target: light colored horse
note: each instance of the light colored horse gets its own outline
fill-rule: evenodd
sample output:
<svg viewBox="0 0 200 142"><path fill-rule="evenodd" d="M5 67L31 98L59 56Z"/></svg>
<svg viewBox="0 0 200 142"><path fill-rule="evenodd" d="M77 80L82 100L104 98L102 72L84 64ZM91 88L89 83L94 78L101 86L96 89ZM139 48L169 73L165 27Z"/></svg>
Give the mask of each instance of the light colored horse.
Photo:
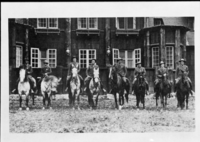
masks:
<svg viewBox="0 0 200 142"><path fill-rule="evenodd" d="M41 86L41 91L43 98L43 109L45 109L45 101L48 100L48 104L47 106L51 109L52 109L51 104L52 91L53 92L57 92L57 89L56 89L59 84L59 83L61 79L60 77L58 80L58 78L52 75L45 77L42 79Z"/></svg>
<svg viewBox="0 0 200 142"><path fill-rule="evenodd" d="M94 77L90 80L89 87L90 92L89 92L88 96L88 100L90 107L91 110L92 108L93 107L97 107L98 101L98 95L99 97L101 87L99 75L99 69L95 69L94 67Z"/></svg>
<svg viewBox="0 0 200 142"><path fill-rule="evenodd" d="M21 104L22 102L22 96L23 94L26 95L26 110L29 110L28 104L29 100L30 88L30 84L27 77L26 70L22 68L19 72L20 80L18 84L18 90L19 98L20 106L19 110L22 110Z"/></svg>
<svg viewBox="0 0 200 142"><path fill-rule="evenodd" d="M70 94L69 98L70 106L72 105L74 111L76 105L75 104L75 100L77 100L78 108L79 111L80 109L79 105L80 101L80 95L79 97L80 93L81 85L80 79L79 77L77 68L73 68L72 71L72 76L70 82L70 91L69 96Z"/></svg>

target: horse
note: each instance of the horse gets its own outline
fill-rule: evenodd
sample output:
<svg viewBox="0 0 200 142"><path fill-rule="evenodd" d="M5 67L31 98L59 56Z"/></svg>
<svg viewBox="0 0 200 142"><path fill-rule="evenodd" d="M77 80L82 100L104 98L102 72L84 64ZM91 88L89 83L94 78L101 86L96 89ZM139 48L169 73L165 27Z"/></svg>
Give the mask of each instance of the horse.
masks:
<svg viewBox="0 0 200 142"><path fill-rule="evenodd" d="M80 109L79 105L80 103L80 96L81 86L81 82L79 77L77 68L73 68L72 71L72 76L70 81L70 85L69 98L69 103L71 107L72 105L74 111L75 109L75 100L77 100L78 108L79 111Z"/></svg>
<svg viewBox="0 0 200 142"><path fill-rule="evenodd" d="M99 71L98 69L94 69L94 77L90 80L89 85L88 100L90 106L90 110L91 109L95 107L97 107L98 102L98 98L100 94L101 88L100 80L99 75Z"/></svg>
<svg viewBox="0 0 200 142"><path fill-rule="evenodd" d="M52 92L57 92L57 89L56 89L59 84L59 83L61 79L60 77L58 80L58 78L52 75L48 75L50 76L47 76L42 79L41 86L41 93L43 97L43 106L42 110L43 108L44 110L46 105L45 102L48 101L47 108L48 106L50 110L51 108L52 110L51 103Z"/></svg>
<svg viewBox="0 0 200 142"><path fill-rule="evenodd" d="M163 105L163 108L166 108L168 95L170 94L171 90L171 88L168 82L166 75L162 75L160 78L160 80L156 93L156 107L158 107L158 100L159 96L161 100L161 105Z"/></svg>
<svg viewBox="0 0 200 142"><path fill-rule="evenodd" d="M185 106L185 98L186 100L186 109L188 109L188 102L190 87L188 83L187 82L185 73L184 75L183 73L179 82L178 82L176 86L177 94L177 102L178 100L177 108L181 107L179 108L183 109Z"/></svg>
<svg viewBox="0 0 200 142"><path fill-rule="evenodd" d="M144 78L144 77L140 72L137 77L137 81L136 81L134 86L132 87L135 89L133 89L136 95L136 105L139 110L139 106L140 100L143 105L143 109L145 109L145 96L146 84Z"/></svg>
<svg viewBox="0 0 200 142"><path fill-rule="evenodd" d="M26 70L22 68L19 72L20 80L18 84L18 88L19 100L20 105L19 110L22 110L21 104L22 102L22 95L24 94L26 97L26 110L29 110L28 104L29 100L30 90L30 83L29 83Z"/></svg>
<svg viewBox="0 0 200 142"><path fill-rule="evenodd" d="M114 94L115 102L115 108L121 110L124 104L124 91L126 91L125 96L127 102L128 104L128 97L130 88L130 84L128 78L126 83L123 83L122 77L118 74L117 73L114 67L112 65L109 69L109 77L111 84L112 93ZM117 98L117 92L119 95L119 99L118 97L119 105L118 107Z"/></svg>

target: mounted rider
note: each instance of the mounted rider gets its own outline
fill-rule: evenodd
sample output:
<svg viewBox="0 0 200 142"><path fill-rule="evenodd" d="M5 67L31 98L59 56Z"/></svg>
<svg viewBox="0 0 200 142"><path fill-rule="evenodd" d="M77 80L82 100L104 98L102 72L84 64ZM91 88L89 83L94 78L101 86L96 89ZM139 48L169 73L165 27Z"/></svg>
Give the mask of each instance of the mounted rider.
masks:
<svg viewBox="0 0 200 142"><path fill-rule="evenodd" d="M96 62L96 59L92 58L94 59L91 59L91 63L86 70L86 76L87 76L84 81L84 85L85 85L84 91L86 91L86 90L89 85L90 80L94 77L94 69L99 70L99 67ZM99 77L100 85L101 83L101 88L104 92L105 94L106 92L106 90L105 90L101 81Z"/></svg>
<svg viewBox="0 0 200 142"><path fill-rule="evenodd" d="M75 68L76 68L79 74L80 71L80 66L78 62L76 61L78 60L76 56L72 56L72 61L68 66L68 73L66 83L67 87L66 90L67 92L67 90L70 85L71 84L69 84L71 79L72 73L72 69ZM77 75L79 76L81 83L81 88L83 85L83 79L81 75L80 74Z"/></svg>
<svg viewBox="0 0 200 142"><path fill-rule="evenodd" d="M182 75L185 74L186 76L186 81L191 90L190 91L191 94L193 94L192 91L192 83L189 77L188 78L189 70L187 65L185 65L186 60L182 59L178 61L180 62L178 63L180 63L176 70L176 74L177 78L176 77L175 82L176 86L180 80Z"/></svg>
<svg viewBox="0 0 200 142"><path fill-rule="evenodd" d="M31 86L31 88L33 91L34 94L36 91L36 82L34 78L32 76L33 71L31 65L29 65L29 63L28 59L25 59L25 64L22 65L18 68L21 69L22 68L26 70L27 76L28 79ZM19 77L16 82L16 86L14 90L12 91L13 93L17 90L19 81Z"/></svg>
<svg viewBox="0 0 200 142"><path fill-rule="evenodd" d="M124 60L122 58L118 58L117 60L117 64L114 65L115 70L116 68L116 73L121 77L122 77L123 82L126 84L128 79L126 77L127 72L127 68L123 63L122 61Z"/></svg>
<svg viewBox="0 0 200 142"><path fill-rule="evenodd" d="M169 76L168 71L168 70L165 66L165 64L162 60L160 63L160 67L158 69L157 74L157 78L154 83L155 83L155 87L154 92L157 87L158 89L158 85L161 81L162 76L166 76L168 79L168 74ZM169 86L170 88L170 82L167 80Z"/></svg>
<svg viewBox="0 0 200 142"><path fill-rule="evenodd" d="M51 67L47 64L49 64L48 60L44 60L44 66L42 68L40 73L42 77L39 79L37 88L39 88L37 89L40 90L40 87L41 83L43 79L44 78L49 76L52 72ZM40 91L39 91L38 92L38 96L39 94Z"/></svg>
<svg viewBox="0 0 200 142"><path fill-rule="evenodd" d="M142 74L144 78L144 80L146 84L146 88L147 92L145 93L150 94L148 93L149 87L146 77L145 79L146 72L145 68L141 66L141 62L140 62L136 63L136 65L138 67L135 68L134 75L133 85L135 85L135 83L137 80L138 75Z"/></svg>

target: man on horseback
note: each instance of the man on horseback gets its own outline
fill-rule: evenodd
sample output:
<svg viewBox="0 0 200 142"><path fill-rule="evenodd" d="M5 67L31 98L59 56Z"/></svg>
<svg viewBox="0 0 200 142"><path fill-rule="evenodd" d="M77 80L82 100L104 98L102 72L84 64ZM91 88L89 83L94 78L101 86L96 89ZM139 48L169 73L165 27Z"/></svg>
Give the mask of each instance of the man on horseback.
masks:
<svg viewBox="0 0 200 142"><path fill-rule="evenodd" d="M156 89L157 89L163 75L164 76L168 77L168 70L165 66L165 64L162 60L160 63L160 67L157 72L157 78L154 83L155 83L155 87L154 90L156 93ZM170 82L167 80L169 86L170 88Z"/></svg>
<svg viewBox="0 0 200 142"><path fill-rule="evenodd" d="M176 77L175 81L175 85L177 85L180 80L182 75L185 74L186 76L186 81L188 85L189 87L190 85L190 93L193 94L192 91L192 83L189 77L188 78L189 70L187 65L185 65L185 62L187 62L183 59L182 59L178 62L181 64L177 67L176 72L177 79ZM175 88L176 90L176 87Z"/></svg>
<svg viewBox="0 0 200 142"><path fill-rule="evenodd" d="M72 74L72 69L75 68L76 68L79 74L80 70L80 66L78 62L77 61L77 57L75 56L72 57L72 62L69 64L68 69L68 73L66 83L67 87L66 90L67 90L70 84L69 85L70 81ZM81 83L81 88L83 85L83 79L81 75L78 75L80 79Z"/></svg>
<svg viewBox="0 0 200 142"><path fill-rule="evenodd" d="M32 73L33 71L31 65L30 66L27 59L25 59L25 64L22 65L18 68L21 69L22 68L26 70L27 74L27 79L28 77L29 82L31 85L31 87L34 93L35 93L36 89L36 82L34 78L32 77ZM14 88L17 88L12 91L13 93L17 90L18 86L19 78L18 78L16 83L16 87Z"/></svg>
<svg viewBox="0 0 200 142"><path fill-rule="evenodd" d="M123 59L122 58L118 58L117 62L118 63L114 65L115 69L116 69L116 73L120 76L125 84L126 84L127 80L126 76L127 72L127 68L126 67L123 63L122 61Z"/></svg>
<svg viewBox="0 0 200 142"><path fill-rule="evenodd" d="M91 63L86 70L86 73L87 77L85 79L84 83L85 87L84 90L85 92L87 88L91 79L94 77L94 69L98 69L99 71L99 67L96 63L96 59L91 59ZM102 83L101 82L100 78L99 78L101 86L101 88L104 92L105 93L106 92L104 88Z"/></svg>
<svg viewBox="0 0 200 142"><path fill-rule="evenodd" d="M134 76L133 85L135 85L135 83L137 80L138 75L142 74L144 78L144 80L146 84L146 88L147 92L146 93L148 96L149 92L148 94L149 87L148 83L145 77L146 73L146 72L145 68L141 66L141 62L139 62L136 64L137 66L135 69Z"/></svg>
<svg viewBox="0 0 200 142"><path fill-rule="evenodd" d="M40 91L39 92L40 89L40 85L42 81L42 79L49 76L52 72L51 68L48 64L48 60L45 60L44 63L44 67L42 67L41 72L42 77L40 79L38 82L38 87L37 85L38 91L38 96Z"/></svg>

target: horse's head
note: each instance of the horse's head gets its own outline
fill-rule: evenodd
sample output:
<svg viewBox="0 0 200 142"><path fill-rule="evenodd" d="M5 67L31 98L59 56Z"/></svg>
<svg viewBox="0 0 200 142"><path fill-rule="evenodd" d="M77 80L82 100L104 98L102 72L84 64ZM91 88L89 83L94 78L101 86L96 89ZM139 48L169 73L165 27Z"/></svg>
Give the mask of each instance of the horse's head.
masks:
<svg viewBox="0 0 200 142"><path fill-rule="evenodd" d="M72 71L72 77L76 77L78 73L78 72L77 68L73 68Z"/></svg>
<svg viewBox="0 0 200 142"><path fill-rule="evenodd" d="M20 78L20 82L24 82L26 79L26 70L22 68L21 70L20 68L19 74Z"/></svg>
<svg viewBox="0 0 200 142"><path fill-rule="evenodd" d="M113 80L116 76L117 75L116 72L116 68L113 66L112 65L109 69L109 79Z"/></svg>
<svg viewBox="0 0 200 142"><path fill-rule="evenodd" d="M94 79L95 83L99 82L99 70L94 68Z"/></svg>
<svg viewBox="0 0 200 142"><path fill-rule="evenodd" d="M141 73L139 73L137 77L138 81L139 84L143 84L144 80L144 75Z"/></svg>

